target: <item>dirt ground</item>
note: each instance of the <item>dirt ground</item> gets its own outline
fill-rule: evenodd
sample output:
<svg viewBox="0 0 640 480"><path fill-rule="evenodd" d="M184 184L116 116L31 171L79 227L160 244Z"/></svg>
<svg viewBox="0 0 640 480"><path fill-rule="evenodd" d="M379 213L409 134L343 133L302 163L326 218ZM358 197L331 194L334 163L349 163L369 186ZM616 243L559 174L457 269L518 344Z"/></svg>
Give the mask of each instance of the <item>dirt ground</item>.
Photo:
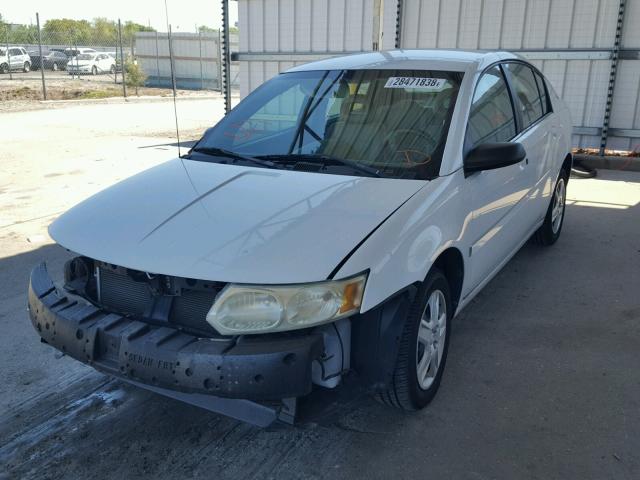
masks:
<svg viewBox="0 0 640 480"><path fill-rule="evenodd" d="M117 78L110 74L71 76L66 72L45 70L45 81L48 100L75 100L123 97L122 81L121 75L117 73ZM12 72L11 77L7 74L0 75L0 111L13 111L39 108L38 104L43 98L41 74L39 70L26 73L22 72ZM171 89L161 88L139 87L136 91L135 87L127 86L127 95L132 98L141 97L171 97L173 93ZM216 95L214 91L204 91L178 89L177 96L181 98L201 98Z"/></svg>
<svg viewBox="0 0 640 480"><path fill-rule="evenodd" d="M349 397L349 388L315 392L303 402L299 425L263 430L122 384L40 344L25 312L28 271L43 259L56 277L69 254L51 242L45 227L60 213L91 194L123 178L176 155L171 101L142 101L134 102L58 104L40 110L1 113L0 172L0 463L0 478L94 479L149 478L287 479L293 478L584 479L640 479L640 173L601 171L597 179L570 180L566 221L560 242L548 249L527 244L455 321L445 376L439 394L427 410L406 415L378 404L364 396ZM221 99L181 99L178 106L183 138L192 138L223 115Z"/></svg>

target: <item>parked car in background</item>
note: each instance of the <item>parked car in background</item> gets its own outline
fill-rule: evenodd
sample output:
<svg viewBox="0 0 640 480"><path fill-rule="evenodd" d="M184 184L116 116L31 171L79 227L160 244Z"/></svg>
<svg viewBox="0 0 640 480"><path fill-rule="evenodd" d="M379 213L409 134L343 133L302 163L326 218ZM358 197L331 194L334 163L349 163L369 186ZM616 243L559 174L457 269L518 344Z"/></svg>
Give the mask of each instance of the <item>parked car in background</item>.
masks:
<svg viewBox="0 0 640 480"><path fill-rule="evenodd" d="M42 65L43 68L55 71L61 70L65 70L69 59L66 54L60 51L50 50L51 51L43 52L42 58L41 58L39 51L30 51L29 54L32 62L31 67L33 69L39 69Z"/></svg>
<svg viewBox="0 0 640 480"><path fill-rule="evenodd" d="M90 74L95 75L107 73L115 74L116 70L116 64L115 59L106 53L97 53L88 53L80 54L70 59L66 67L68 74Z"/></svg>
<svg viewBox="0 0 640 480"><path fill-rule="evenodd" d="M107 52L104 53L106 53L113 57L115 61L116 67L117 72L122 72L122 59L120 53L119 53L115 51L111 51Z"/></svg>
<svg viewBox="0 0 640 480"><path fill-rule="evenodd" d="M48 229L53 240L78 255L64 266L64 285L54 285L43 263L32 270L28 306L33 326L44 341L81 362L155 392L263 425L277 419L292 421L296 398L309 394L314 386L334 389L349 370L381 402L410 412L425 407L437 393L446 363L453 318L472 300L531 236L544 247L554 244L561 234L570 169L572 124L568 109L539 69L511 53L431 50L398 50L333 58L295 67L271 79L247 96L183 156L157 166L102 191L63 214Z"/></svg>
<svg viewBox="0 0 640 480"><path fill-rule="evenodd" d="M30 56L23 47L0 47L0 73L7 73L10 71L20 71L29 72L32 64Z"/></svg>
<svg viewBox="0 0 640 480"><path fill-rule="evenodd" d="M63 50L63 51L67 57L72 58L78 55L82 54L93 53L97 53L95 49L82 47L78 48L73 47L69 47L64 49Z"/></svg>

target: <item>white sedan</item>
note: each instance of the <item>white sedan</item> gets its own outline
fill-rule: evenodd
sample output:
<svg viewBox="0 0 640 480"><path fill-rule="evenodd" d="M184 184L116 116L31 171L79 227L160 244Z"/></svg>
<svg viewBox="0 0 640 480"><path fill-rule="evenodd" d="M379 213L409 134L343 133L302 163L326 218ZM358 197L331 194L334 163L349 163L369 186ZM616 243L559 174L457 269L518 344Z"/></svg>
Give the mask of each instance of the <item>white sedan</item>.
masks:
<svg viewBox="0 0 640 480"><path fill-rule="evenodd" d="M453 319L532 235L541 245L551 245L560 237L571 162L571 123L568 110L539 70L509 52L397 51L333 58L293 68L260 86L203 136L187 155L161 164L101 192L63 214L49 227L52 238L79 256L67 263L63 288L55 287L41 263L32 273L29 300L31 322L45 341L79 360L145 388L264 426L277 418L290 421L295 413L295 399L310 393L314 385L334 389L349 370L381 401L409 411L424 407L434 398L444 371Z"/></svg>
<svg viewBox="0 0 640 480"><path fill-rule="evenodd" d="M114 57L106 53L94 52L96 53L82 53L69 59L66 70L70 75L89 74L95 75L107 73L114 74L116 71L116 63Z"/></svg>

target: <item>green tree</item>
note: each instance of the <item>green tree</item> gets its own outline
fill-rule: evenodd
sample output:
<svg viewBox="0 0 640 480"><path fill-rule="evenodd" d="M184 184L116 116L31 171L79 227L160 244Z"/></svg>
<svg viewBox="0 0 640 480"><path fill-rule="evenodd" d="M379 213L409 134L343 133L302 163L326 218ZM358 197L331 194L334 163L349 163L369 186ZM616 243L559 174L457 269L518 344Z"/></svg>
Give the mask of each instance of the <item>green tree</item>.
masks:
<svg viewBox="0 0 640 480"><path fill-rule="evenodd" d="M92 24L86 20L60 19L51 19L46 22L42 29L43 42L49 44L72 45L88 45L93 44L93 31Z"/></svg>
<svg viewBox="0 0 640 480"><path fill-rule="evenodd" d="M117 25L115 21L103 17L93 18L93 36L95 44L104 45L115 45L117 42Z"/></svg>
<svg viewBox="0 0 640 480"><path fill-rule="evenodd" d="M136 96L138 94L138 87L144 86L146 76L143 70L139 64L134 60L128 58L125 63L126 79L127 85L135 87Z"/></svg>

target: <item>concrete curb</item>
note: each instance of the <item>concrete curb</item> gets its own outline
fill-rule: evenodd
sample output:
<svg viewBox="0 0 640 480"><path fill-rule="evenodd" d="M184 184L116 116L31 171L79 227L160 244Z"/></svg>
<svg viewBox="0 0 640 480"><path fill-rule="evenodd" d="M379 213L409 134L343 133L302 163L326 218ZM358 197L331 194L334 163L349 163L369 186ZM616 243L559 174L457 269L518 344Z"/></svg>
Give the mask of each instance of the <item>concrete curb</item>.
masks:
<svg viewBox="0 0 640 480"><path fill-rule="evenodd" d="M616 170L625 171L640 171L640 157L607 156L586 155L582 154L574 154L574 160L579 160L586 167L598 169Z"/></svg>

